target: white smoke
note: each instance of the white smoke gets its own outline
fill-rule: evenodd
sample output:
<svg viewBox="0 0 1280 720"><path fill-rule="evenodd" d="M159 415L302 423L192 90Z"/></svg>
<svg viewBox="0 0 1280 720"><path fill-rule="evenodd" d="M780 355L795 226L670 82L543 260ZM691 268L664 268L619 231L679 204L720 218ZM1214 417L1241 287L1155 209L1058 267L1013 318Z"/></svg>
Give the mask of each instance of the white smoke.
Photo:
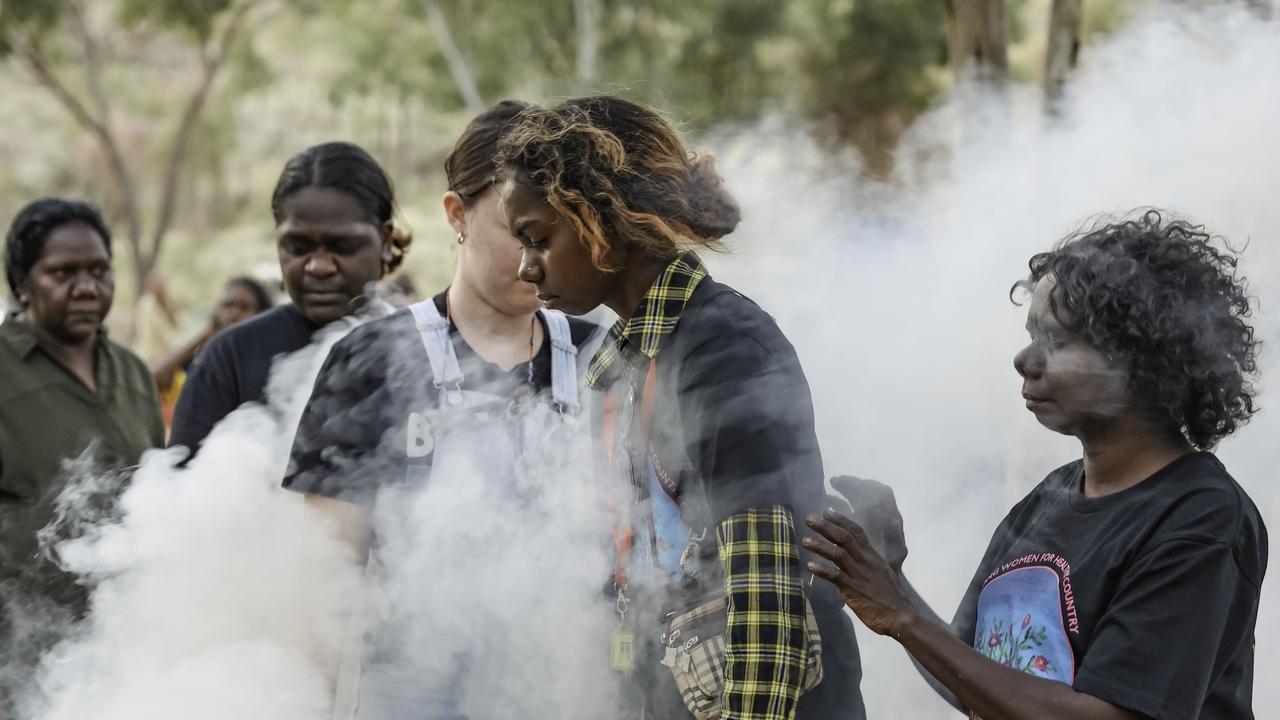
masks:
<svg viewBox="0 0 1280 720"><path fill-rule="evenodd" d="M1007 289L1025 270L1026 260L1092 214L1151 204L1176 209L1249 246L1243 263L1263 304L1256 326L1272 348L1280 343L1280 318L1271 307L1280 290L1280 131L1280 27L1231 12L1150 18L1102 45L1090 46L1056 117L1044 116L1035 91L1012 91L1005 118L977 118L958 100L926 116L903 144L902 182L889 186L854 181L844 158L831 158L784 123L713 137L723 172L748 212L730 257L710 259L714 270L772 311L797 347L813 388L827 470L882 478L896 488L912 550L905 571L945 617L954 609L993 529L1010 505L1051 468L1076 456L1076 446L1037 427L1022 409L1010 360L1023 341L1023 310L1008 303ZM258 718L310 720L328 717L328 679L318 659L339 653L351 626L346 610L360 585L361 562L297 496L279 489L296 418L325 345L306 350L278 369L273 408L244 408L219 426L193 464L175 471L171 452L150 453L121 499L123 516L60 549L69 566L97 580L91 615L79 631L47 657L24 718ZM612 691L602 653L612 619L597 606L607 572L606 515L577 474L544 479L515 497L484 484L465 468L441 475L428 492L401 508L411 522L381 520L390 566L370 606L379 611L412 609L405 635L423 650L414 660L437 681L456 681L462 710L475 718L606 717ZM919 680L895 643L860 631L869 717L953 717ZM1280 463L1280 418L1268 409L1221 450L1224 460L1270 520L1280 517L1280 495L1266 471ZM1280 688L1263 680L1280 674L1280 614L1264 600L1259 633L1255 708L1261 716L1280 707ZM449 659L460 659L470 672L454 677ZM1280 369L1268 352L1264 379Z"/></svg>
<svg viewBox="0 0 1280 720"><path fill-rule="evenodd" d="M1280 418L1270 392L1280 367L1280 134L1280 23L1265 23L1243 13L1219 11L1148 17L1101 45L1088 46L1062 106L1049 117L1035 88L1013 90L1003 104L958 97L919 121L900 151L899 177L892 186L855 180L844 157L832 157L781 122L723 134L711 141L724 176L746 210L730 256L710 259L712 271L772 312L797 348L813 389L827 474L855 474L892 483L904 516L909 548L905 573L944 618L950 619L1000 518L1050 469L1080 456L1078 443L1040 428L1023 406L1011 358L1026 342L1025 309L1010 304L1008 288L1027 273L1026 261L1093 215L1153 204L1191 217L1246 248L1241 265L1261 303L1255 325L1264 342L1262 412L1219 453L1274 529L1280 522L1280 492L1271 473L1280 461ZM898 645L860 630L869 718L955 717L915 674ZM1280 617L1271 580L1264 589L1258 632L1254 706L1260 717L1280 711L1280 688L1265 679L1280 675Z"/></svg>

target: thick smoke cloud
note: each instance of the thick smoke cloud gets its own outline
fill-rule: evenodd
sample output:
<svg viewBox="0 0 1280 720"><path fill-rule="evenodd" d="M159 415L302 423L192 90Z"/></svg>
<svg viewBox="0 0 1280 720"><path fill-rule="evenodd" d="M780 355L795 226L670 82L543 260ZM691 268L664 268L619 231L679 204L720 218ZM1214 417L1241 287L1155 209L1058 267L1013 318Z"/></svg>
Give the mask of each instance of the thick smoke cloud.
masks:
<svg viewBox="0 0 1280 720"><path fill-rule="evenodd" d="M1243 13L1219 12L1148 17L1101 45L1088 46L1062 106L1047 115L1037 90L1012 91L998 103L970 96L956 99L920 120L899 153L899 178L889 185L855 180L844 169L848 159L829 156L783 122L714 138L721 169L747 212L730 257L712 258L712 271L772 311L796 345L813 387L827 474L854 473L892 483L904 516L910 554L904 571L944 618L952 615L993 531L1005 512L1051 469L1080 456L1078 443L1040 428L1023 406L1012 356L1026 343L1025 310L1010 303L1009 288L1027 272L1026 261L1095 215L1152 205L1182 213L1245 248L1241 266L1260 302L1255 326L1263 340L1261 415L1219 449L1225 464L1253 498L1273 530L1280 521L1280 491L1273 472L1280 460L1280 419L1272 398L1280 363L1280 202L1280 24L1260 22ZM919 679L896 644L861 630L868 717L954 717ZM1261 717L1280 708L1280 689L1264 680L1280 672L1280 620L1271 579L1265 585L1258 631L1255 706Z"/></svg>
<svg viewBox="0 0 1280 720"><path fill-rule="evenodd" d="M1053 467L1075 457L1078 447L1037 427L1021 406L1011 357L1024 340L1024 310L1010 305L1007 292L1029 258L1094 213L1154 204L1184 213L1242 244L1248 242L1244 266L1260 299L1259 331L1272 348L1280 342L1280 202L1280 26L1221 12L1148 18L1104 44L1091 46L1057 113L1046 116L1036 91L1013 91L995 105L962 94L922 119L902 147L899 179L883 185L853 179L848 157L830 157L786 121L722 131L708 140L747 214L730 256L709 259L714 273L760 301L790 335L810 376L828 473L857 473L892 483L897 491L912 551L905 571L945 617L955 606L995 525L1010 505ZM150 453L121 501L122 515L58 549L68 566L96 582L91 617L46 659L24 716L43 718L259 718L309 720L329 717L325 658L339 656L352 635L350 601L363 596L358 623L399 613L419 676L454 687L462 710L477 718L605 717L613 692L601 653L614 620L598 594L608 573L607 514L588 477L566 463L511 495L465 464L443 473L427 493L374 513L388 551L378 584L361 593L362 562L297 496L278 488L296 419L325 344L292 358L277 371L271 408L245 408L220 425L195 463L174 471L172 453ZM893 643L861 631L869 717L948 717ZM1280 496L1268 471L1280 464L1280 418L1268 408L1220 452L1274 527ZM1280 606L1263 601L1256 678L1280 674ZM1280 689L1262 680L1255 689L1259 716L1280 707ZM1274 352L1265 353L1264 380L1280 372Z"/></svg>

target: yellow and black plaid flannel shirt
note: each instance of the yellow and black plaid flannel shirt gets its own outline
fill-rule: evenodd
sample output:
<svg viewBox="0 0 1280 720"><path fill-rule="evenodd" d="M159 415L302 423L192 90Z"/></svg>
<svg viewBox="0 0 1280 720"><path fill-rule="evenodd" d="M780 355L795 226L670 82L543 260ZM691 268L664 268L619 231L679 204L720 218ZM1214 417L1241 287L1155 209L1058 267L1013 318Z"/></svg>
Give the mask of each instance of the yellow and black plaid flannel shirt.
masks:
<svg viewBox="0 0 1280 720"><path fill-rule="evenodd" d="M716 536L729 602L725 683L722 699L721 720L792 720L804 677L807 654L805 603L794 519L789 509L777 505L747 509L734 514L718 524ZM589 366L586 381L590 388L602 391L612 377L611 369L619 360L639 365L657 356L663 339L672 333L699 282L708 275L706 268L694 253L684 253L669 264L646 293L636 312L628 320L619 320Z"/></svg>

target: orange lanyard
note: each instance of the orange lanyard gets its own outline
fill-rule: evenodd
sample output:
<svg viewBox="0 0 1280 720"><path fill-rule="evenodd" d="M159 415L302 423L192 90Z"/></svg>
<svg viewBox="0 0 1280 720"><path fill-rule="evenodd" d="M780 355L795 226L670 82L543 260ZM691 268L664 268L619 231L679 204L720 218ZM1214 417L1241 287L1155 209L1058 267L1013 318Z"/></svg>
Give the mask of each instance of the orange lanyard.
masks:
<svg viewBox="0 0 1280 720"><path fill-rule="evenodd" d="M625 521L615 496L610 505L610 511L613 521L613 536L615 548L615 561L614 580L615 588L620 592L626 589L628 584L628 569L634 542L634 531L630 524ZM634 470L635 463L646 463L649 450L649 435L652 423L656 380L656 359L650 359L640 403L639 431L639 459L633 456L629 459ZM618 412L633 408L621 408L616 389L612 389L605 395L602 416L605 449L611 468L615 467L616 433ZM637 482L634 473L630 479L633 484ZM629 430L636 433L637 429L634 425ZM645 471L641 466L641 478Z"/></svg>

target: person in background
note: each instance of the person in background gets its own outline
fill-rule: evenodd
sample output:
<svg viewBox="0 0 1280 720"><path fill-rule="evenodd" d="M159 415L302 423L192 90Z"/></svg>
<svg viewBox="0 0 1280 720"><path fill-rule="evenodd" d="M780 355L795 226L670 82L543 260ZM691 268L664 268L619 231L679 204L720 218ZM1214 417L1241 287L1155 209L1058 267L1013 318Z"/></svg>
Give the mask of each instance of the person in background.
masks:
<svg viewBox="0 0 1280 720"><path fill-rule="evenodd" d="M858 524L834 511L808 521L826 540L806 538L806 545L831 563L814 562L812 570L841 590L849 606L869 629L900 642L940 696L971 717L1091 720L1173 719L1240 720L1251 718L1255 629L1267 559L1267 530L1252 500L1210 451L1254 414L1257 339L1248 321L1253 307L1230 246L1223 248L1202 228L1149 211L1134 219L1102 224L1031 258L1029 278L1014 287L1031 292L1027 321L1030 343L1013 358L1027 408L1045 428L1079 439L1083 457L1053 471L1000 522L950 626L933 612L901 573L906 546L892 492L875 482L841 477L835 483L853 505Z"/></svg>
<svg viewBox="0 0 1280 720"><path fill-rule="evenodd" d="M175 409L169 444L196 451L215 424L246 401L264 402L269 371L275 358L307 347L316 331L365 307L370 286L399 266L411 242L411 235L393 221L396 210L393 186L384 170L366 151L351 143L333 142L310 147L288 160L272 195L271 208L276 224L277 246L283 281L291 301L231 327L211 339L195 359Z"/></svg>
<svg viewBox="0 0 1280 720"><path fill-rule="evenodd" d="M632 680L631 710L648 718L720 717L724 720L847 720L863 717L859 688L860 666L852 628L832 587L811 587L803 567L794 519L822 507L826 492L809 388L794 349L770 316L742 294L712 279L696 251L716 248L740 221L739 209L707 156L692 157L672 125L651 109L618 97L597 95L526 112L499 145L502 201L508 226L523 246L520 273L550 308L581 315L604 303L620 317L591 363L585 379L603 405L600 447L607 449L618 506L614 583L623 620L607 651L615 669Z"/></svg>
<svg viewBox="0 0 1280 720"><path fill-rule="evenodd" d="M163 445L163 427L155 383L142 360L107 338L102 325L112 307L114 287L110 233L96 208L74 200L47 198L29 204L18 213L7 235L3 254L6 279L18 311L0 326L0 598L0 656L10 661L0 682L23 683L49 641L57 640L57 625L49 615L73 621L86 609L85 589L41 551L37 533L55 520L58 500L72 473L63 464L71 460L88 459L75 472L97 473L122 469L136 464L145 449ZM0 687L0 717L7 709L12 687Z"/></svg>
<svg viewBox="0 0 1280 720"><path fill-rule="evenodd" d="M226 284L209 323L199 335L152 366L153 375L161 394L161 404L167 427L171 425L173 413L182 388L185 383L187 371L197 354L212 337L225 328L266 311L272 307L273 303L270 295L260 283L246 275L230 279Z"/></svg>

